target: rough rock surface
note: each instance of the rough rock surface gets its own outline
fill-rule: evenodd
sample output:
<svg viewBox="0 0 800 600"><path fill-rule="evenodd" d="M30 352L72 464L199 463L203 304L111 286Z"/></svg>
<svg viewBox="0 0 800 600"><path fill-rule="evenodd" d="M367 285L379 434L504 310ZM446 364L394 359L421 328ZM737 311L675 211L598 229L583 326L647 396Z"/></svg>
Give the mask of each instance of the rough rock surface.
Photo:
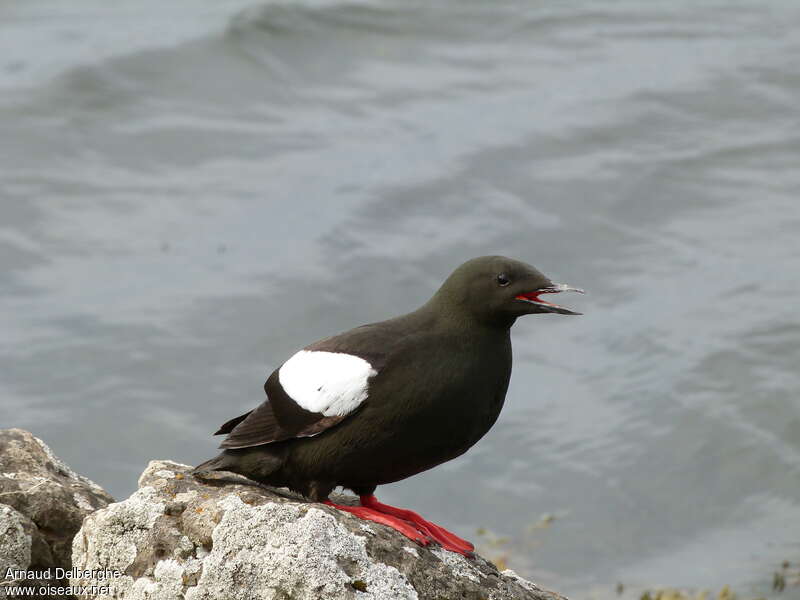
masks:
<svg viewBox="0 0 800 600"><path fill-rule="evenodd" d="M73 471L56 456L46 444L27 431L19 429L2 429L0 433L0 545L0 598L4 597L10 583L20 583L33 587L41 584L68 585L66 581L49 578L31 578L18 582L10 581L4 578L8 568L16 569L55 572L56 567L70 569L72 540L86 515L109 504L113 499L98 485Z"/></svg>
<svg viewBox="0 0 800 600"><path fill-rule="evenodd" d="M72 585L109 585L110 589L96 598L210 600L224 598L228 600L265 599L296 600L378 599L395 600L564 600L507 571L502 573L480 556L470 560L437 547L420 547L388 527L363 521L330 507L309 503L295 496L251 484L242 479L200 480L190 475L191 467L167 461L152 461L140 478L138 490L130 498L89 515L73 544L73 567L85 570L116 570L122 574L108 582L91 577L73 578Z"/></svg>

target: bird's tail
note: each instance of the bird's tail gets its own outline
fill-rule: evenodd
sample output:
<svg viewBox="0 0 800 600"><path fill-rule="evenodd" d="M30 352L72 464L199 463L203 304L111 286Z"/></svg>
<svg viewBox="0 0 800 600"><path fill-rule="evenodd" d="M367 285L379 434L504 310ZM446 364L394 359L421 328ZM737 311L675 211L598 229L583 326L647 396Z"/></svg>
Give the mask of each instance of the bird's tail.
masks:
<svg viewBox="0 0 800 600"><path fill-rule="evenodd" d="M223 451L219 455L196 466L192 472L195 475L201 477L205 474L217 471L226 471L240 474L256 481L267 482L272 482L276 477L280 478L280 471L286 459L287 452L285 447L273 447L269 445L255 447Z"/></svg>
<svg viewBox="0 0 800 600"><path fill-rule="evenodd" d="M230 456L223 452L217 456L198 465L192 471L193 474L199 474L217 471L231 471L234 466Z"/></svg>

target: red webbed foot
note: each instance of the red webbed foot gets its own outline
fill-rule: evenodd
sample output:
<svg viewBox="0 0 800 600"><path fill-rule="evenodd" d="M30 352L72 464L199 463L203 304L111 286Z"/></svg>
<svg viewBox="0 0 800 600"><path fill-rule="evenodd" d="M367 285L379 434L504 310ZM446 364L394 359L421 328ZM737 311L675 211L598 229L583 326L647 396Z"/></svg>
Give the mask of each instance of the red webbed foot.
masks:
<svg viewBox="0 0 800 600"><path fill-rule="evenodd" d="M445 549L470 557L474 551L474 545L442 527L425 519L415 512L410 510L395 507L379 502L374 495L360 496L362 507L370 509L380 514L398 519L413 525L428 537L437 542Z"/></svg>
<svg viewBox="0 0 800 600"><path fill-rule="evenodd" d="M365 506L352 506L333 503L330 499L322 502L327 505L352 514L360 518L376 522L390 527L401 533L410 539L424 546L428 545L434 538L429 536L411 523L405 520Z"/></svg>

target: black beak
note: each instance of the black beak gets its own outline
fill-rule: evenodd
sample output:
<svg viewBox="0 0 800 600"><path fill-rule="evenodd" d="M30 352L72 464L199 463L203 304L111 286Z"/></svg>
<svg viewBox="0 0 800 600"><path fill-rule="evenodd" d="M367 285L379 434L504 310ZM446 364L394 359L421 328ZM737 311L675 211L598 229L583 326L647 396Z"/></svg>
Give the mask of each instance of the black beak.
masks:
<svg viewBox="0 0 800 600"><path fill-rule="evenodd" d="M551 284L551 285L523 294L516 296L517 300L526 302L538 306L542 312L548 312L567 315L581 315L581 313L553 303L538 298L542 294L559 293L569 291L584 293L584 290L564 284Z"/></svg>

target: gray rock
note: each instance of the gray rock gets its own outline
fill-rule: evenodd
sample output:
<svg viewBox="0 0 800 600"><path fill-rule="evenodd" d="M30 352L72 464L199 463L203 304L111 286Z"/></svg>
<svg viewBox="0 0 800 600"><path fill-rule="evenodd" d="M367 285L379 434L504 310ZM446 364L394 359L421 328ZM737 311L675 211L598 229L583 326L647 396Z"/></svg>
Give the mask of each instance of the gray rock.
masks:
<svg viewBox="0 0 800 600"><path fill-rule="evenodd" d="M10 570L14 571L27 568L31 561L31 554L32 538L31 531L34 526L25 516L4 504L0 504L0 598L5 598L8 587L14 580L13 578L5 578L5 574Z"/></svg>
<svg viewBox="0 0 800 600"><path fill-rule="evenodd" d="M88 573L72 579L72 585L108 586L103 593L79 597L126 599L246 600L339 600L442 600L456 598L467 600L564 600L560 595L545 591L509 571L502 573L480 556L470 560L437 547L420 547L388 527L364 521L325 505L309 503L291 493L267 489L239 479L195 480L189 466L166 461L152 461L140 478L138 491L122 502L110 505L87 517L73 544L73 565ZM110 570L119 572L112 580L100 580L93 574Z"/></svg>
<svg viewBox="0 0 800 600"><path fill-rule="evenodd" d="M0 598L12 582L5 578L8 569L40 572L43 576L23 578L19 583L30 586L47 585L68 585L68 581L55 578L55 568L70 569L72 540L85 516L114 500L95 483L73 471L56 456L47 445L29 432L19 429L0 429L0 536L4 540L0 547Z"/></svg>

